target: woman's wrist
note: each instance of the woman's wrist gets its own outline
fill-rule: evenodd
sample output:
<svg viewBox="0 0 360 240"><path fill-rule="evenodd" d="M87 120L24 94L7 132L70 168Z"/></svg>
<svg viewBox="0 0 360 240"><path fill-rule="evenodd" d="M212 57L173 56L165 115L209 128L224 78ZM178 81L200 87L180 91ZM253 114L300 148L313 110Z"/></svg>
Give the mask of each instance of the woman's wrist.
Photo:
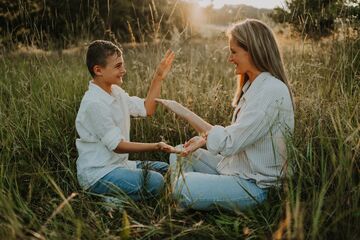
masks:
<svg viewBox="0 0 360 240"><path fill-rule="evenodd" d="M208 132L202 132L198 135L201 137L206 141L208 136Z"/></svg>

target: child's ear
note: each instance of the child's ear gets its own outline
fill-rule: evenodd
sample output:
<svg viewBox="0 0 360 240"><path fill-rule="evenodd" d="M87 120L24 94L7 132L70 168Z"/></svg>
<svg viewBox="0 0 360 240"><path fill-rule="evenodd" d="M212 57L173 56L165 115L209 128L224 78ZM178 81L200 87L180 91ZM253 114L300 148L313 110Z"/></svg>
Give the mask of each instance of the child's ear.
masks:
<svg viewBox="0 0 360 240"><path fill-rule="evenodd" d="M93 70L96 76L102 76L102 67L99 65L95 65L93 68Z"/></svg>

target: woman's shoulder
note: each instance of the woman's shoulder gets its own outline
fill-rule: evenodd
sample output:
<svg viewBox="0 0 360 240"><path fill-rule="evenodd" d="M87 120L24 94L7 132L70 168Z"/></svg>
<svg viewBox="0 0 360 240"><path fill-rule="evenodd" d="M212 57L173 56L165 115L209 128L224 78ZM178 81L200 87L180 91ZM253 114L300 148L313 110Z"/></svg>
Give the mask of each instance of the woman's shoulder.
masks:
<svg viewBox="0 0 360 240"><path fill-rule="evenodd" d="M269 74L264 82L264 86L263 89L264 93L268 93L275 94L273 93L282 94L280 93L287 94L289 91L287 85L282 81L274 76L273 76Z"/></svg>

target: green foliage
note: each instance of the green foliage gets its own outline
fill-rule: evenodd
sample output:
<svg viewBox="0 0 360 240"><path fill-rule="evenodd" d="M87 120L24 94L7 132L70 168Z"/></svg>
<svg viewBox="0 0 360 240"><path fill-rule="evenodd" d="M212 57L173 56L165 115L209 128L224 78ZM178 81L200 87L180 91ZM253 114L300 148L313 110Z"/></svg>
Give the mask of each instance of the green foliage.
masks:
<svg viewBox="0 0 360 240"><path fill-rule="evenodd" d="M294 176L286 181L282 189L271 189L270 198L263 206L245 212L233 213L221 211L201 212L177 212L168 187L158 200L135 203L128 200L123 203L126 214L115 212L112 219L103 208L104 204L99 198L81 190L76 179L75 117L82 96L87 88L89 76L83 61L84 51L59 55L53 52L3 55L0 61L0 148L0 239L117 239L128 236L132 239L240 239L269 239L275 232L286 238L301 239L358 239L360 235L358 226L360 210L359 170L360 166L359 132L360 58L360 41L345 41L322 43L288 45L284 52L284 60L296 99L296 126L293 141L289 143L289 163L294 171ZM227 63L226 41L218 42L181 43L172 69L163 86L162 97L179 101L213 124L227 125L230 121L232 109L230 105L235 86L233 67ZM163 139L174 145L183 142L195 134L188 125L160 106L153 118L132 120L131 136L133 141L152 142ZM123 49L127 72L123 88L133 95L144 97L156 64L169 46L164 44L143 48ZM132 159L146 159L167 161L169 155L161 153L148 153L139 155L131 155Z"/></svg>
<svg viewBox="0 0 360 240"><path fill-rule="evenodd" d="M172 16L172 11L176 5L177 1L169 0L111 0L107 1L103 0L67 0L63 1L51 0L20 0L16 1L8 0L0 0L0 29L2 38L0 44L4 47L11 47L19 42L28 45L35 45L42 48L47 48L52 47L57 49L67 47L82 39L90 39L99 38L103 39L118 40L124 42L129 42L131 36L138 42L156 39L161 35L165 36L174 26L181 29L186 25L180 20L175 17L177 15ZM55 46L48 46L48 44L55 44Z"/></svg>
<svg viewBox="0 0 360 240"><path fill-rule="evenodd" d="M356 1L352 0L352 4L345 0L286 0L284 8L276 7L270 16L275 22L282 23L288 23L292 25L295 30L303 35L311 38L318 39L325 36L329 36L335 30L337 21L344 21L350 23L356 27L360 19L360 3Z"/></svg>

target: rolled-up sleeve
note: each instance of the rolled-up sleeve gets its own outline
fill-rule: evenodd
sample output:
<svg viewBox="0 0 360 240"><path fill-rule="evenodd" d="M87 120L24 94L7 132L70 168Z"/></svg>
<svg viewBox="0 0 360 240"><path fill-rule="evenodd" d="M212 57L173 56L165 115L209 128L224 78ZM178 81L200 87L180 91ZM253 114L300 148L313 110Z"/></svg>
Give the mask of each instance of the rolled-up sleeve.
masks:
<svg viewBox="0 0 360 240"><path fill-rule="evenodd" d="M134 96L128 96L128 103L130 115L136 117L138 116L145 117L147 116L147 114L145 106L145 100L141 98Z"/></svg>
<svg viewBox="0 0 360 240"><path fill-rule="evenodd" d="M121 133L121 129L117 126L115 124L112 118L112 115L110 110L107 106L100 103L93 103L89 104L85 112L85 116L92 130L92 134L93 134L112 152L117 146L125 137Z"/></svg>
<svg viewBox="0 0 360 240"><path fill-rule="evenodd" d="M267 134L274 125L276 118L278 117L279 109L274 99L270 99L267 101L261 103L267 106L260 106L255 103L247 106L239 116L239 118L236 123L226 127L219 126L215 126L209 131L207 141L207 147L209 151L215 154L220 154L226 157L237 153L244 150L248 146L254 143Z"/></svg>

